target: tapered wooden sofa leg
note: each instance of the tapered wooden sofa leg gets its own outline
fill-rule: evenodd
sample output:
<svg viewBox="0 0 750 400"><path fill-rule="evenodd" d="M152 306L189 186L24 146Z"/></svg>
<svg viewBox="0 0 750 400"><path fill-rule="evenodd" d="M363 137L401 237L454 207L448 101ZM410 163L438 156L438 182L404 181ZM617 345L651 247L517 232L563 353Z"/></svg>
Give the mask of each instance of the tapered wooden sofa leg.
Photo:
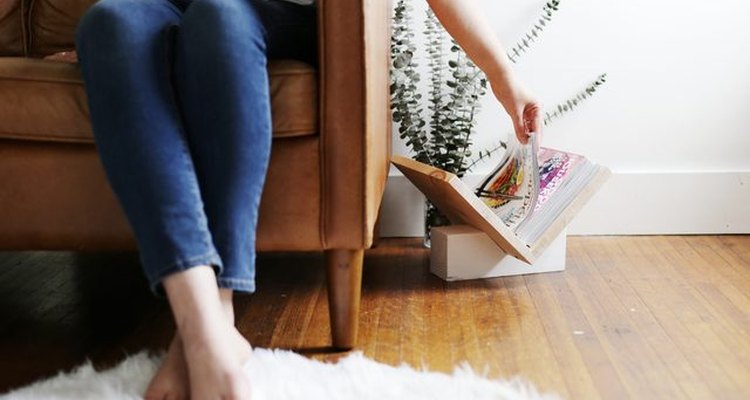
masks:
<svg viewBox="0 0 750 400"><path fill-rule="evenodd" d="M330 316L333 347L347 350L355 347L358 327L364 249L335 249L326 251L329 311Z"/></svg>

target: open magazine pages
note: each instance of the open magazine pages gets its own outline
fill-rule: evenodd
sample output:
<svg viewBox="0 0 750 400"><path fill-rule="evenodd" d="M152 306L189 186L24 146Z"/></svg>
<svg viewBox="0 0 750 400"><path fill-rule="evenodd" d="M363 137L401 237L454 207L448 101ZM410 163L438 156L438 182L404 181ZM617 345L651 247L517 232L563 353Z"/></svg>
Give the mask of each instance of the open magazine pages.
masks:
<svg viewBox="0 0 750 400"><path fill-rule="evenodd" d="M474 190L476 195L512 230L521 238L532 242L540 236L546 228L574 199L583 186L590 180L597 171L597 167L581 155L540 147L534 134L527 145L521 145L512 134L508 142L507 150L494 170L484 178Z"/></svg>
<svg viewBox="0 0 750 400"><path fill-rule="evenodd" d="M609 168L593 163L582 155L546 148L539 148L535 140L529 145L521 146L512 138L498 165L475 187L468 187L463 180L454 174L403 156L394 156L392 162L454 223L466 224L485 232L504 252L532 264L559 235L567 225L600 188L610 176Z"/></svg>
<svg viewBox="0 0 750 400"><path fill-rule="evenodd" d="M580 155L552 149L542 148L539 153L540 183L539 194L534 213L515 228L515 232L519 237L528 242L535 242L543 235L549 225L577 198L587 185L595 179L601 168Z"/></svg>
<svg viewBox="0 0 750 400"><path fill-rule="evenodd" d="M507 148L496 168L481 181L474 190L476 195L480 197L485 204L492 209L509 228L514 229L533 213L536 204L539 191L539 169L537 159L538 146L537 135L532 135L526 145L522 145L517 139L514 133L509 136Z"/></svg>

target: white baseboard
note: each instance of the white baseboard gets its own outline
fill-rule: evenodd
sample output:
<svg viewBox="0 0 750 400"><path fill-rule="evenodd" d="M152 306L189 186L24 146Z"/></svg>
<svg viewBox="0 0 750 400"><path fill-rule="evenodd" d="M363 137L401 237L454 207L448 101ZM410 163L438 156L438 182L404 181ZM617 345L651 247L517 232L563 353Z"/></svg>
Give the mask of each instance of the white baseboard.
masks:
<svg viewBox="0 0 750 400"><path fill-rule="evenodd" d="M695 234L750 233L750 171L728 172L614 172L611 178L570 225L567 231L569 235ZM382 206L381 237L399 237L422 236L424 231L423 224L424 197L402 174L389 176ZM482 176L477 175L464 178L470 185L474 185Z"/></svg>

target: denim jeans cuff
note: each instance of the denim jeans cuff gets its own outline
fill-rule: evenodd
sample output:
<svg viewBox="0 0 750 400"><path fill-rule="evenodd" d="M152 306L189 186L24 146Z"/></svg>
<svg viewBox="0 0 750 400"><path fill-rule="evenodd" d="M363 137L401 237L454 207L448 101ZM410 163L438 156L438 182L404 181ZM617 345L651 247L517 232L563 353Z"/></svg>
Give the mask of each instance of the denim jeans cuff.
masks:
<svg viewBox="0 0 750 400"><path fill-rule="evenodd" d="M218 288L231 289L236 292L251 293L255 293L255 281L251 279L247 279L227 278L221 277L217 279Z"/></svg>
<svg viewBox="0 0 750 400"><path fill-rule="evenodd" d="M205 265L210 265L214 270L215 275L219 275L223 270L223 265L220 256L214 251L197 256L179 260L172 264L160 270L154 275L149 277L149 284L152 292L159 297L165 297L165 292L162 284L162 280L169 275L186 270L190 268Z"/></svg>

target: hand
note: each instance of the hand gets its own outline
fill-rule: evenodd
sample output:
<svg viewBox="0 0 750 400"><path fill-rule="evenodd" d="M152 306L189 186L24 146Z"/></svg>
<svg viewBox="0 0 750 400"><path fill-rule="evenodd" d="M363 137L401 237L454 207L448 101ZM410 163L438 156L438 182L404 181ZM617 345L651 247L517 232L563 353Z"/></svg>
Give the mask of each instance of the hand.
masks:
<svg viewBox="0 0 750 400"><path fill-rule="evenodd" d="M516 136L521 144L527 144L530 135L534 134L541 136L542 122L542 106L518 84L512 81L509 85L491 84L493 92L511 118L514 128Z"/></svg>

